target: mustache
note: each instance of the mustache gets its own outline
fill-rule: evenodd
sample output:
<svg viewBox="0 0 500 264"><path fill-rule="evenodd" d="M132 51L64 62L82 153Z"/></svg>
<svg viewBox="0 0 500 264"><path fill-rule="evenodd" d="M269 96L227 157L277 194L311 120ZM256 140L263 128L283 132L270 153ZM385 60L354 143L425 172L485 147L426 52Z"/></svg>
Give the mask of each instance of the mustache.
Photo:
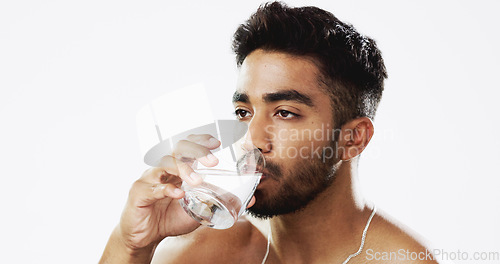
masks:
<svg viewBox="0 0 500 264"><path fill-rule="evenodd" d="M261 170L266 176L272 179L277 180L281 177L278 175L282 175L282 171L281 166L275 163L270 161L266 161L265 167Z"/></svg>

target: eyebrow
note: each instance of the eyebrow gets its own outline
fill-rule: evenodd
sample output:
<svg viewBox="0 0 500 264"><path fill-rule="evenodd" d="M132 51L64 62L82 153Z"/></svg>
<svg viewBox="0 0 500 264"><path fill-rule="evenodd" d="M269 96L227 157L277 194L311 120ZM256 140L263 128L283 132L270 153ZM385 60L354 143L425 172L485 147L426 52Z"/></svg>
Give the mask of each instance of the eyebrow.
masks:
<svg viewBox="0 0 500 264"><path fill-rule="evenodd" d="M245 103L249 103L249 98L247 94L245 93L241 93L237 91L235 91L234 95L233 93L232 101L233 103L240 102Z"/></svg>
<svg viewBox="0 0 500 264"><path fill-rule="evenodd" d="M280 101L293 101L299 103L304 104L310 107L314 107L311 97L310 97L295 90L285 90L272 93L268 93L263 95L263 101L268 103ZM233 103L240 102L245 103L249 103L249 98L247 94L236 91L233 95Z"/></svg>

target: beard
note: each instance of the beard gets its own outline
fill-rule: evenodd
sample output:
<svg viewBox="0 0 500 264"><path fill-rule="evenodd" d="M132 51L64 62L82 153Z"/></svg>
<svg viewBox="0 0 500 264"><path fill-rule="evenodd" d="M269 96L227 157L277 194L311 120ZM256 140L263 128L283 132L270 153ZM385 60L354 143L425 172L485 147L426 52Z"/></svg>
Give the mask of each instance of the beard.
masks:
<svg viewBox="0 0 500 264"><path fill-rule="evenodd" d="M317 157L309 159L301 159L292 166L282 166L273 162L267 161L265 166L267 180L274 180L279 183L279 187L273 190L273 193L267 192L257 189L254 194L256 198L255 204L247 210L252 216L263 219L270 218L274 216L293 213L303 209L322 192L332 185L336 177L336 164L339 159L335 157L325 159L325 151L327 148L323 148L322 157ZM329 148L336 153L335 142L331 142Z"/></svg>

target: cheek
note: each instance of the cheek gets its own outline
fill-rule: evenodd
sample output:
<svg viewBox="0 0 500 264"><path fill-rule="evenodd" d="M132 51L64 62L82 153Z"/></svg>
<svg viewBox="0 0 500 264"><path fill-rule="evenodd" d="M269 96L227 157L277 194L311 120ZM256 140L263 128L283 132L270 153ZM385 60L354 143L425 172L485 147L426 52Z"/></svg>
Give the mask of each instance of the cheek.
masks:
<svg viewBox="0 0 500 264"><path fill-rule="evenodd" d="M297 129L293 128L276 130L272 141L275 158L286 160L287 159L310 159L321 154L319 154L318 150L322 150L323 147L328 146L333 139L329 125L323 125L317 126L315 123L315 126L311 126L307 128Z"/></svg>

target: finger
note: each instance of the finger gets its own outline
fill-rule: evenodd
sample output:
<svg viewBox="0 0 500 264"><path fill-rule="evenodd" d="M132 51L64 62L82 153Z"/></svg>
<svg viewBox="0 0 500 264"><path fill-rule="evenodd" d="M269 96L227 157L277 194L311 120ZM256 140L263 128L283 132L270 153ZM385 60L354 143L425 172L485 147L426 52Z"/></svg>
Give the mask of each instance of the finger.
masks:
<svg viewBox="0 0 500 264"><path fill-rule="evenodd" d="M247 206L247 208L249 208L253 206L255 204L256 200L255 196L252 196L251 200L250 201Z"/></svg>
<svg viewBox="0 0 500 264"><path fill-rule="evenodd" d="M139 179L150 184L163 184L170 183L176 186L180 186L183 180L184 181L193 186L200 184L203 180L199 174L195 173L193 169L187 164L179 160L173 158L168 160L174 165L169 164L170 168L171 167L175 169L169 169L170 173L163 167L153 167L145 171L143 176Z"/></svg>
<svg viewBox="0 0 500 264"><path fill-rule="evenodd" d="M164 169L167 173L175 175L178 175L179 173L178 169L177 164L178 161L173 157L169 155L166 155L161 158L157 165L157 167Z"/></svg>
<svg viewBox="0 0 500 264"><path fill-rule="evenodd" d="M208 167L212 167L218 164L218 160L210 151L207 147L198 144L187 140L180 140L176 145L173 156L177 159L187 163L191 162L195 159L204 165Z"/></svg>
<svg viewBox="0 0 500 264"><path fill-rule="evenodd" d="M160 184L171 183L175 184L180 185L181 179L177 176L179 173L177 166L175 163L174 159L172 159L173 166L169 164L170 168L164 167L154 167L150 168L144 172L140 179L141 180L147 182L151 184Z"/></svg>
<svg viewBox="0 0 500 264"><path fill-rule="evenodd" d="M156 184L151 186L153 198L157 200L159 200L163 199L167 197L178 199L182 198L184 195L184 191L183 191L179 188L173 184L168 183L166 184Z"/></svg>
<svg viewBox="0 0 500 264"><path fill-rule="evenodd" d="M171 156L164 156L160 162L161 169L165 169L168 173L174 174L169 178L173 178L173 176L177 176L184 181L188 182L191 185L197 185L201 183L202 179L200 175L194 172L192 168L189 163L184 162ZM165 180L161 179L160 175L161 183L167 183ZM154 176L153 178L158 178L158 176Z"/></svg>
<svg viewBox="0 0 500 264"><path fill-rule="evenodd" d="M202 183L203 180L201 176L197 173L187 164L181 161L177 161L177 167L179 171L179 177L184 181L193 186L197 185Z"/></svg>
<svg viewBox="0 0 500 264"><path fill-rule="evenodd" d="M168 198L179 199L184 196L184 192L177 187L173 184L153 184L141 180L137 180L133 185L130 191L129 196L129 200L134 206L139 207L143 207L148 206L160 200Z"/></svg>
<svg viewBox="0 0 500 264"><path fill-rule="evenodd" d="M192 134L187 137L187 140L198 144L206 147L210 149L214 149L220 146L221 144L221 142L217 139L214 137L208 134Z"/></svg>
<svg viewBox="0 0 500 264"><path fill-rule="evenodd" d="M141 179L152 184L163 183L172 183L180 185L181 181L185 181L193 186L200 184L203 180L201 176L193 171L190 165L182 161L171 156L164 156L159 163L160 167L154 167L146 170Z"/></svg>

